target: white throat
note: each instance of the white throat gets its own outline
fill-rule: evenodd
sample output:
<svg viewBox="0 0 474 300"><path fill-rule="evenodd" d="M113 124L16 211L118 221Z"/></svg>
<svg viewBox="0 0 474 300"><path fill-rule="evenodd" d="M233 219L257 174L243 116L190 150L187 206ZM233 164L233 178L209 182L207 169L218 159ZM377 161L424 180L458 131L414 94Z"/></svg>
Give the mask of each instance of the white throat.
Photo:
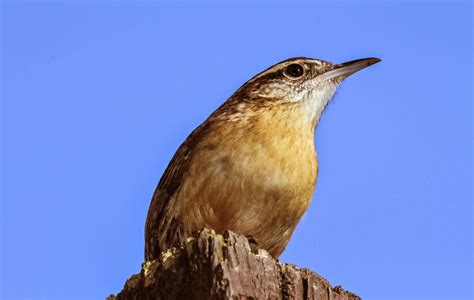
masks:
<svg viewBox="0 0 474 300"><path fill-rule="evenodd" d="M324 110L336 91L337 85L336 83L328 82L328 83L313 89L308 93L304 100L301 101L302 107L305 114L309 121L317 125L319 121Z"/></svg>

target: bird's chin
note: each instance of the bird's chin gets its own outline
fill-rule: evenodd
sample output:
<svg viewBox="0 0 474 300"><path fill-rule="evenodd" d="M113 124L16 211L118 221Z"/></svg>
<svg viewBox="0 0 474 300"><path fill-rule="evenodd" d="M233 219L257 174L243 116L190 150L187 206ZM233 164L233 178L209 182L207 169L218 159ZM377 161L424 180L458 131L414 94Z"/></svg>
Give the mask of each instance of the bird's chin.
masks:
<svg viewBox="0 0 474 300"><path fill-rule="evenodd" d="M339 83L336 79L332 79L325 82L321 83L314 87L303 101L301 101L301 106L308 120L313 120L317 124L325 108L332 98L334 94Z"/></svg>

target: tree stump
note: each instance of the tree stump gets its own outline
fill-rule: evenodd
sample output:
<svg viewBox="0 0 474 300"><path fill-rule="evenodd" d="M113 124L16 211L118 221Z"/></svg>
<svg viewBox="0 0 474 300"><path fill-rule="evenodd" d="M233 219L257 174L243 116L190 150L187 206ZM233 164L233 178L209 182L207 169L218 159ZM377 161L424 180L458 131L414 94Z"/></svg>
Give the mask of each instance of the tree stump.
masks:
<svg viewBox="0 0 474 300"><path fill-rule="evenodd" d="M106 300L114 300L177 299L319 299L350 300L361 299L356 295L345 290L340 286L332 287L327 280L307 269L302 269L290 264L283 264L273 258L264 250L259 249L257 253L252 253L248 240L243 236L228 231L221 235L217 234L212 230L204 229L186 242L162 253L160 259L143 263L141 272L130 277L126 282L122 291L115 296L111 295Z"/></svg>

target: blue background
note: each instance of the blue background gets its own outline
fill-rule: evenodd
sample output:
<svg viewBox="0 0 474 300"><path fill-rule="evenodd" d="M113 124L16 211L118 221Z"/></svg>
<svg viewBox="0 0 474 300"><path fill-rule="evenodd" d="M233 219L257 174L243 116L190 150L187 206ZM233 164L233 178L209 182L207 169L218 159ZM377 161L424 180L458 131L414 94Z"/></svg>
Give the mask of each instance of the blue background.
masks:
<svg viewBox="0 0 474 300"><path fill-rule="evenodd" d="M1 267L2 299L101 299L120 290L127 277L139 271L143 256L143 229L150 197L171 156L187 135L248 78L278 61L294 56L308 56L339 62L370 56L382 57L382 62L357 74L343 83L317 129L316 140L321 170L314 200L281 259L316 271L331 281L368 299L465 299L472 298L472 5L468 2L429 2L249 3L208 4L136 2L6 2L2 6L2 146Z"/></svg>

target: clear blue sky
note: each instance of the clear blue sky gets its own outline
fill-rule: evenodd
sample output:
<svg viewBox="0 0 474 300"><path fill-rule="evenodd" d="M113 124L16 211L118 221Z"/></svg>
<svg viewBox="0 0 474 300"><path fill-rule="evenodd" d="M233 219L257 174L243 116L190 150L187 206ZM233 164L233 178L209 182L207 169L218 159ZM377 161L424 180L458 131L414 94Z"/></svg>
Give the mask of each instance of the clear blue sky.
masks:
<svg viewBox="0 0 474 300"><path fill-rule="evenodd" d="M120 290L127 277L139 271L143 256L143 229L150 197L170 158L187 135L248 78L278 61L294 56L308 56L339 62L370 56L380 57L384 61L349 78L340 88L318 126L316 142L320 163L319 181L312 204L281 259L316 271L335 284L340 284L367 299L468 299L472 297L472 4L468 2L387 2L263 3L203 4L102 1L67 4L59 2L8 2L3 3L1 19L2 43L2 114L1 299L101 299Z"/></svg>

